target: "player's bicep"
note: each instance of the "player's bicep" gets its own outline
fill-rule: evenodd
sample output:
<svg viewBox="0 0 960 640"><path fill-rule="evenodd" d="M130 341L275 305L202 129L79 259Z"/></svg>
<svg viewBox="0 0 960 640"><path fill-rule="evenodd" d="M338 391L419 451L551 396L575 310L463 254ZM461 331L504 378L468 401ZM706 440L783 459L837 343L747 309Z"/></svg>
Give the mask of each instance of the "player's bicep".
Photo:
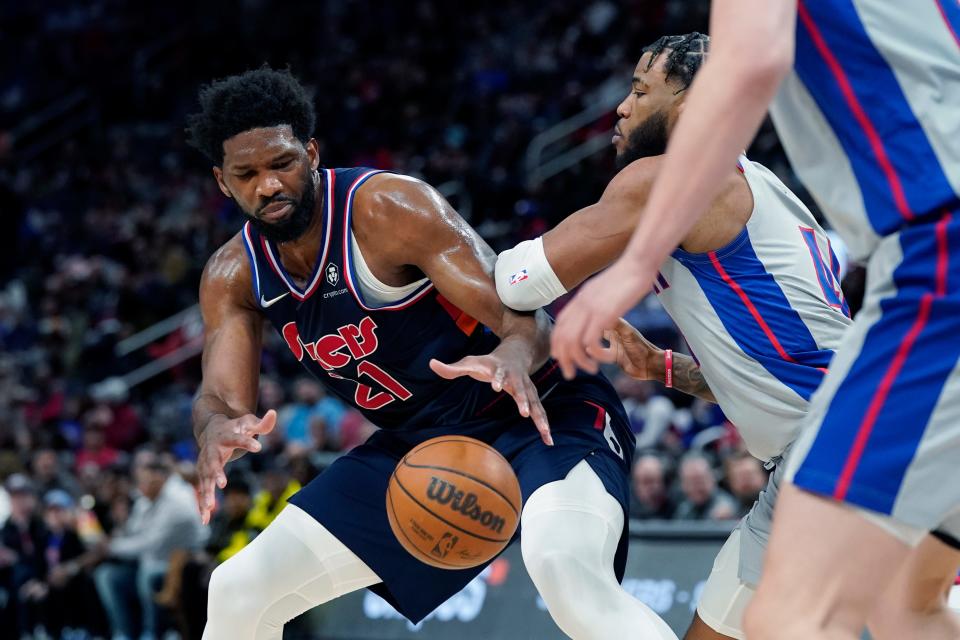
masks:
<svg viewBox="0 0 960 640"><path fill-rule="evenodd" d="M498 331L501 326L505 309L497 293L493 278L496 255L483 239L450 208L455 219L447 219L438 225L433 225L428 244L420 254L417 265L434 284L437 290L453 304L494 331Z"/></svg>
<svg viewBox="0 0 960 640"><path fill-rule="evenodd" d="M397 261L417 267L432 281L438 291L453 304L498 334L503 326L505 314L509 313L497 294L493 276L496 255L486 242L457 213L436 190L422 182L400 177L391 177L397 184L381 191L385 200L377 205L380 210L389 210L389 218L395 222L391 248Z"/></svg>
<svg viewBox="0 0 960 640"><path fill-rule="evenodd" d="M600 202L573 213L543 236L544 253L549 264L565 289L570 290L610 264L620 255L629 240L632 226L628 226L607 207Z"/></svg>
<svg viewBox="0 0 960 640"><path fill-rule="evenodd" d="M254 412L257 403L263 323L262 316L252 307L250 294L243 287L249 285L249 277L219 269L214 257L208 265L201 280L200 304L204 325L204 346L202 358L203 379L199 393L214 395L239 413ZM235 268L242 269L246 265L238 264Z"/></svg>
<svg viewBox="0 0 960 640"><path fill-rule="evenodd" d="M626 248L644 206L660 160L652 158L637 161L622 170L610 183L597 203L571 214L556 227L543 236L544 250L547 259L561 283L568 291L616 260Z"/></svg>

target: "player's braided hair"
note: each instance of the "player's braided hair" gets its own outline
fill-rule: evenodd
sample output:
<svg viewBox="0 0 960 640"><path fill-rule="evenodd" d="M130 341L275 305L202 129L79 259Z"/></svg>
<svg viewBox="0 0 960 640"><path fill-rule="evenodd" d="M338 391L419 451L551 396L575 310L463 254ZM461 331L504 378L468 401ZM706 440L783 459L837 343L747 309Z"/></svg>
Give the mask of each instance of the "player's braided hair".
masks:
<svg viewBox="0 0 960 640"><path fill-rule="evenodd" d="M690 86L694 76L705 60L709 49L710 36L697 32L682 35L663 36L653 43L643 48L643 53L651 52L651 56L646 69L650 69L664 50L668 51L665 67L666 80L675 79L681 86L677 93L686 89Z"/></svg>
<svg viewBox="0 0 960 640"><path fill-rule="evenodd" d="M305 142L311 138L315 124L315 112L311 96L289 70L275 70L266 65L260 68L211 82L201 88L199 94L200 112L188 116L188 142L219 166L223 161L223 141L250 129L286 124L290 126L298 140Z"/></svg>

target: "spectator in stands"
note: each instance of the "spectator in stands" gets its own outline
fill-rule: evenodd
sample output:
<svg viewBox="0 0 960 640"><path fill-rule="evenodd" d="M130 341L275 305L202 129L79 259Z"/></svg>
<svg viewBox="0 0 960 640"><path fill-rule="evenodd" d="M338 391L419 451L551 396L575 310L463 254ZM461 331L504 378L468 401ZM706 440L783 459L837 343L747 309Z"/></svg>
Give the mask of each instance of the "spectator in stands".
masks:
<svg viewBox="0 0 960 640"><path fill-rule="evenodd" d="M311 444L310 422L315 418L314 407L322 396L320 384L316 380L301 377L294 384L293 395L294 401L281 409L278 415L278 423L282 426L285 442L290 443L296 443L310 448Z"/></svg>
<svg viewBox="0 0 960 640"><path fill-rule="evenodd" d="M122 526L128 517L133 487L127 469L115 464L102 470L93 463L87 463L79 471L79 479L82 490L82 495L89 496L94 500L91 509L103 533L109 534L117 527Z"/></svg>
<svg viewBox="0 0 960 640"><path fill-rule="evenodd" d="M675 505L668 492L667 472L665 459L659 455L651 453L640 455L634 465L632 473L632 492L630 510L630 517L641 519L671 519L675 509Z"/></svg>
<svg viewBox="0 0 960 640"><path fill-rule="evenodd" d="M301 485L291 477L286 458L281 455L264 471L261 478L262 482L262 489L254 496L253 504L246 521L247 526L258 531L263 531L283 509L287 504L288 499L301 489Z"/></svg>
<svg viewBox="0 0 960 640"><path fill-rule="evenodd" d="M259 404L259 408L265 412L271 408L279 412L284 406L285 391L282 385L274 379L265 375L260 378Z"/></svg>
<svg viewBox="0 0 960 640"><path fill-rule="evenodd" d="M44 562L43 553L46 529L37 512L37 498L34 485L26 475L14 474L7 479L5 487L10 496L11 510L9 518L0 530L0 585L6 596L4 610L0 615L0 628L16 633L19 638L31 637L35 628L40 622L39 612L35 604L40 588L38 582L44 575Z"/></svg>
<svg viewBox="0 0 960 640"><path fill-rule="evenodd" d="M73 497L62 489L53 489L44 495L44 521L47 528L42 552L43 562L43 573L34 578L34 587L31 594L39 606L41 623L45 632L55 638L74 640L88 637L85 630L100 628L100 609L91 580L84 570L94 559L93 554L88 553L78 533L74 511L76 506Z"/></svg>
<svg viewBox="0 0 960 640"><path fill-rule="evenodd" d="M689 452L681 459L679 470L681 488L684 498L677 507L674 518L681 520L720 520L736 518L738 513L737 503L731 495L718 487L714 470L706 457L697 452Z"/></svg>
<svg viewBox="0 0 960 640"><path fill-rule="evenodd" d="M88 414L84 421L85 425L82 440L82 448L77 452L75 462L78 472L88 465L93 465L98 469L102 470L116 463L120 458L120 451L106 445L105 435L102 426L98 424L99 418L94 414Z"/></svg>
<svg viewBox="0 0 960 640"><path fill-rule="evenodd" d="M251 520L250 515L253 504L250 484L242 477L235 476L230 478L224 492L222 507L214 515L210 523L210 533L205 549L218 564L223 562L239 551L260 532L250 524Z"/></svg>
<svg viewBox="0 0 960 640"><path fill-rule="evenodd" d="M766 485L768 476L761 462L747 452L743 451L731 455L724 460L726 472L727 485L739 506L738 516L743 516L750 510Z"/></svg>
<svg viewBox="0 0 960 640"><path fill-rule="evenodd" d="M358 411L354 410L349 410L345 415L340 426L340 445L342 451L348 451L366 441L372 434L376 432L377 428Z"/></svg>
<svg viewBox="0 0 960 640"><path fill-rule="evenodd" d="M158 613L154 595L166 572L171 553L177 549L198 549L203 535L194 489L177 474L173 473L170 459L145 450L137 454L133 471L140 496L136 500L128 520L119 532L115 532L104 550L109 560L96 569L94 578L115 638L138 638L132 613L139 608L141 616L141 639L156 637Z"/></svg>
<svg viewBox="0 0 960 640"><path fill-rule="evenodd" d="M39 494L45 496L51 491L58 489L65 491L74 499L81 495L82 489L77 479L68 471L62 467L59 456L55 450L48 448L35 450L32 458L31 467L32 479L36 485Z"/></svg>
<svg viewBox="0 0 960 640"><path fill-rule="evenodd" d="M310 452L304 449L300 449L293 447L287 447L286 453L288 469L292 478L303 487L319 474L320 470L314 464L311 460Z"/></svg>
<svg viewBox="0 0 960 640"><path fill-rule="evenodd" d="M128 402L129 391L125 383L118 378L112 378L91 387L91 397L97 403L93 411L102 416L105 446L123 451L130 451L144 441L144 435L139 416L136 411Z"/></svg>
<svg viewBox="0 0 960 640"><path fill-rule="evenodd" d="M295 383L293 392L294 402L283 407L278 414L278 422L283 428L286 443L299 445L311 450L334 450L338 448L340 424L346 412L346 407L338 400L327 395L317 380L301 377Z"/></svg>
<svg viewBox="0 0 960 640"><path fill-rule="evenodd" d="M162 588L155 598L156 603L173 610L183 638L199 638L205 622L207 591L210 576L214 568L247 545L260 531L248 525L248 516L252 506L251 487L242 473L231 473L224 491L222 504L210 521L210 533L203 551L199 552L177 550L171 556L169 569Z"/></svg>
<svg viewBox="0 0 960 640"><path fill-rule="evenodd" d="M11 507L11 500L9 494L4 486L0 486L0 526L6 523L10 515Z"/></svg>

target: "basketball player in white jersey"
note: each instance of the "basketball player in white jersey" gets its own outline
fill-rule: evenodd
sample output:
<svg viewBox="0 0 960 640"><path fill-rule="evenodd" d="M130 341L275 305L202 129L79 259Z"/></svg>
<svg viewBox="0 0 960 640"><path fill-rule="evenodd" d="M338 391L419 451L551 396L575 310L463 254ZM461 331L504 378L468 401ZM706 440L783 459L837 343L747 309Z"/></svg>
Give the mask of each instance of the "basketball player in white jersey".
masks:
<svg viewBox="0 0 960 640"><path fill-rule="evenodd" d="M868 286L864 304L814 399L802 434L791 452L761 586L744 619L748 638L855 639L896 576L911 576L917 589L903 592L908 611L877 626L874 636L905 638L960 638L960 623L945 607L945 571L956 569L960 516L960 370L960 109L960 7L955 1L820 0L714 0L711 19L713 55L691 89L687 105L641 219L625 253L609 271L590 283L562 314L553 337L553 351L568 375L574 367L595 368L603 332L655 282L660 264L683 239L722 187L730 163L751 139L773 98L773 118L792 163L857 259L867 260Z"/></svg>
<svg viewBox="0 0 960 640"><path fill-rule="evenodd" d="M766 168L742 156L728 167L721 191L675 253L662 263L652 288L698 358L662 352L651 345L623 320L609 337L624 371L636 377L659 380L687 393L718 403L738 428L750 452L774 470L766 490L718 555L686 639L743 638L742 614L759 581L761 565L783 467L777 463L798 432L810 400L850 322L829 240L807 208ZM575 213L541 238L523 243L499 256L496 271L498 292L506 305L525 312L549 303L616 259L625 247L663 162L668 137L684 108L685 91L708 54L709 38L699 33L665 37L645 48L634 72L631 91L619 105L615 139L619 171L598 203Z"/></svg>

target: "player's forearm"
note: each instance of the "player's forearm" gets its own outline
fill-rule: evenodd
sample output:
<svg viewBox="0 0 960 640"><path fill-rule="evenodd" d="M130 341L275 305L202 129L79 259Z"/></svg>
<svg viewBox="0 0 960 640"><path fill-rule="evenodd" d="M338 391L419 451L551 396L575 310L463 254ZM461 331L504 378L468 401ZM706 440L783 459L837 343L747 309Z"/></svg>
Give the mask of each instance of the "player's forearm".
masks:
<svg viewBox="0 0 960 640"><path fill-rule="evenodd" d="M217 394L201 389L194 400L192 413L193 421L193 431L195 438L199 442L204 431L214 418L233 419L251 413L252 409L232 407Z"/></svg>
<svg viewBox="0 0 960 640"><path fill-rule="evenodd" d="M693 359L687 356L674 354L673 386L683 392L702 399L712 403L718 403L705 379L700 368Z"/></svg>
<svg viewBox="0 0 960 640"><path fill-rule="evenodd" d="M701 369L694 359L686 355L674 353L672 364L672 387L689 395L697 397L712 403L718 402L703 376ZM661 357L654 359L653 379L665 381L665 360Z"/></svg>
<svg viewBox="0 0 960 640"><path fill-rule="evenodd" d="M732 170L741 151L749 145L765 115L768 105L787 70L781 63L754 65L752 61L737 59L739 53L730 48L729 54L717 50L706 63L692 85L684 110L671 137L662 169L652 191L644 213L624 254L624 259L647 272L655 270L688 233L716 195L724 177Z"/></svg>
<svg viewBox="0 0 960 640"><path fill-rule="evenodd" d="M527 366L528 371L532 373L541 367L549 357L551 323L545 312L539 310L529 314L521 314L513 312L506 312L504 321L498 335L501 339L501 343L495 351L511 351L515 357L523 358Z"/></svg>

